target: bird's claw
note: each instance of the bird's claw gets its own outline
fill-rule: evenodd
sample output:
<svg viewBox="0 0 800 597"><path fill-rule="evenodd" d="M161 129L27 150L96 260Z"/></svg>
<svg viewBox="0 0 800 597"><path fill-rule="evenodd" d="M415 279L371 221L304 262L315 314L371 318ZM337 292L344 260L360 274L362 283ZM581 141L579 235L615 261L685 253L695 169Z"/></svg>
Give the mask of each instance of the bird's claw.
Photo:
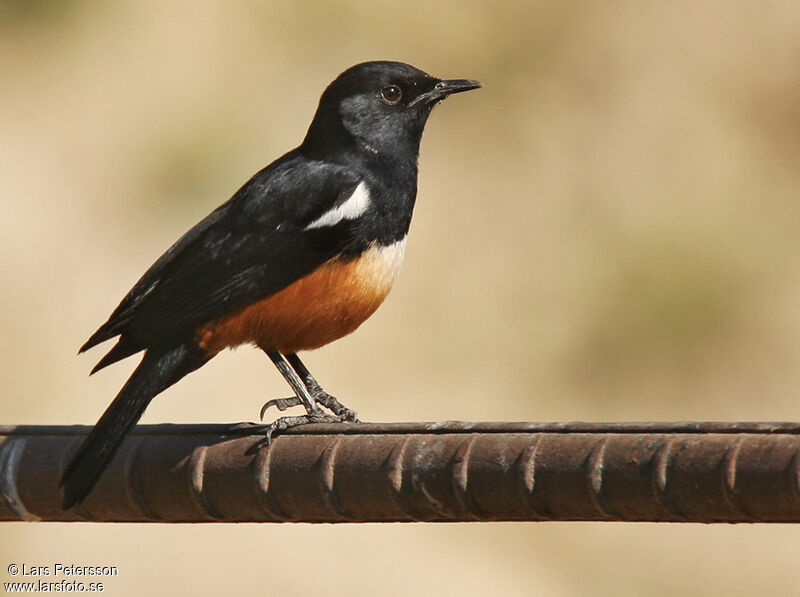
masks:
<svg viewBox="0 0 800 597"><path fill-rule="evenodd" d="M272 407L275 407L282 412L291 407L301 405L302 403L299 398L295 396L290 398L274 399L267 401L262 407L260 411L260 420L263 421L267 410Z"/></svg>
<svg viewBox="0 0 800 597"><path fill-rule="evenodd" d="M355 423L359 422L357 413L341 404L335 397L325 392L321 388L317 388L313 395L316 401L324 406L336 415L342 421L351 422Z"/></svg>
<svg viewBox="0 0 800 597"><path fill-rule="evenodd" d="M340 405L341 407L340 409L336 410L331 409L337 416L340 421L344 422L355 423L359 423L360 421L358 418L357 412Z"/></svg>
<svg viewBox="0 0 800 597"><path fill-rule="evenodd" d="M304 415L281 417L277 419L268 425L264 433L265 437L260 443L263 445L270 445L275 432L279 433L296 426L312 423L327 423L348 422L342 416L330 415L318 410Z"/></svg>
<svg viewBox="0 0 800 597"><path fill-rule="evenodd" d="M358 416L356 412L344 406L334 397L321 390L316 388L312 395L317 402L332 412L336 417L337 421L357 423L359 422ZM302 401L298 397L294 396L288 398L274 399L267 401L262 407L260 411L260 420L264 421L264 417L268 409L274 407L282 412L289 408L302 405ZM308 416L314 416L312 412Z"/></svg>

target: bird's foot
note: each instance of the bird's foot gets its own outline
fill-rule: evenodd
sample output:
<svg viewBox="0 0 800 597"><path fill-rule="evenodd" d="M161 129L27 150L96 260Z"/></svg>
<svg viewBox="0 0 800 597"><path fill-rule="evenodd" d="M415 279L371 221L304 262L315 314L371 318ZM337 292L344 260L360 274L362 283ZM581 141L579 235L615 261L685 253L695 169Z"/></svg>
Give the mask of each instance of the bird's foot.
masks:
<svg viewBox="0 0 800 597"><path fill-rule="evenodd" d="M324 406L336 415L340 420L348 422L356 423L360 422L356 412L344 406L333 396L325 392L320 388L318 387L313 389L312 394L316 401Z"/></svg>
<svg viewBox="0 0 800 597"><path fill-rule="evenodd" d="M318 410L304 415L280 417L266 427L264 439L259 443L263 445L269 445L275 433L280 433L290 428L311 423L325 423L346 422L341 416L334 415L330 415ZM292 401L291 397L285 401Z"/></svg>
<svg viewBox="0 0 800 597"><path fill-rule="evenodd" d="M358 423L359 420L356 412L343 406L336 398L326 393L318 386L310 388L310 393L317 402L328 409L335 414L338 421ZM303 403L297 396L270 400L263 405L260 411L260 418L262 422L268 409L274 407L282 412L289 408L302 405Z"/></svg>

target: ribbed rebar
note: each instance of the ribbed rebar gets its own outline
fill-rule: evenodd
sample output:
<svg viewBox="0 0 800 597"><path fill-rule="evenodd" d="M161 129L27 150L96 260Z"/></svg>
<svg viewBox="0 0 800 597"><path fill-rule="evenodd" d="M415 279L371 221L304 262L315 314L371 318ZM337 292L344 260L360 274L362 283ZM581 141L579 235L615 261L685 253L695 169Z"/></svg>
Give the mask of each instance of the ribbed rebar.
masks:
<svg viewBox="0 0 800 597"><path fill-rule="evenodd" d="M474 423L448 422L421 424L308 425L291 430L264 447L259 425L174 425L138 426L82 507L63 512L58 484L61 473L90 427L0 426L0 520L192 522L313 522L563 520L729 522L800 522L800 423Z"/></svg>

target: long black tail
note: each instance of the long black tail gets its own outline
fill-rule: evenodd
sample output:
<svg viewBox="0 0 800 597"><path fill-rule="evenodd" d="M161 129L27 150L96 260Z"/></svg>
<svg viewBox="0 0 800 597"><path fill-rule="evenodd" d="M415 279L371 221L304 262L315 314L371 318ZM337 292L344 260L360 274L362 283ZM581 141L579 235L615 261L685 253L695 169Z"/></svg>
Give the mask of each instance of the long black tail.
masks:
<svg viewBox="0 0 800 597"><path fill-rule="evenodd" d="M67 510L84 500L92 489L120 446L125 437L141 417L152 399L158 394L209 360L208 356L192 342L166 348L149 348L142 361L84 441L62 476L61 483L64 489L63 508Z"/></svg>

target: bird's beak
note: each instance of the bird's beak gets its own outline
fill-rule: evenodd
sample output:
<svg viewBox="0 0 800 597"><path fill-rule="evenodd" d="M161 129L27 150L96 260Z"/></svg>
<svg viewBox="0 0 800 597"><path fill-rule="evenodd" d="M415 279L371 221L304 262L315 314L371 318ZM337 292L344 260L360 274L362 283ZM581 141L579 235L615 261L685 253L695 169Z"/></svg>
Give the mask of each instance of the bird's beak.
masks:
<svg viewBox="0 0 800 597"><path fill-rule="evenodd" d="M441 100L450 95L479 88L483 86L480 82L472 80L458 79L439 81L431 91L421 94L408 105L413 106L419 103L432 103Z"/></svg>

